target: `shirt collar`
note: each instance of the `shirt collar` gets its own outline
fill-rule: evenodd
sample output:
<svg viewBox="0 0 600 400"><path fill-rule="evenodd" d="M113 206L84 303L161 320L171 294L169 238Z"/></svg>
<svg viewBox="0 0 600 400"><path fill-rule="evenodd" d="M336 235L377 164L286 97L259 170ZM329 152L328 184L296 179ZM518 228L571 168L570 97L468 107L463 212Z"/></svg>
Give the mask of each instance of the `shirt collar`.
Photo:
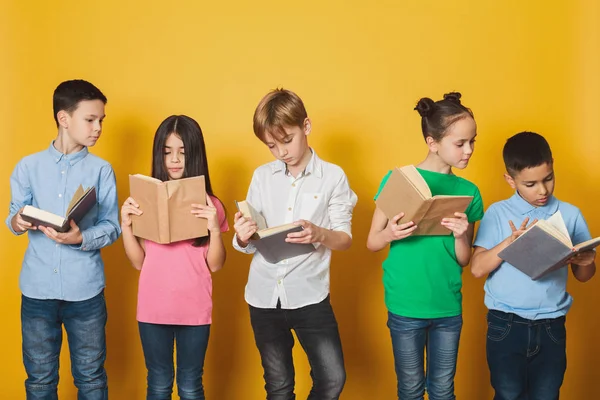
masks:
<svg viewBox="0 0 600 400"><path fill-rule="evenodd" d="M554 196L550 196L549 200L544 206L538 207L532 205L522 198L517 190L509 200L511 207L513 207L515 211L521 214L526 214L536 209L550 216L557 212L559 207L559 202Z"/></svg>
<svg viewBox="0 0 600 400"><path fill-rule="evenodd" d="M52 141L48 149L49 153L55 162L56 163L60 162L63 158L67 160L71 166L75 165L76 163L80 161L87 156L89 152L87 147L83 147L83 149L75 153L67 155L62 153L56 149L54 145L55 141Z"/></svg>
<svg viewBox="0 0 600 400"><path fill-rule="evenodd" d="M307 175L312 174L321 179L323 175L323 163L321 159L317 155L315 151L311 148L312 155L302 174L303 176ZM278 172L283 172L287 173L287 167L285 163L281 160L277 160L271 164L272 173L274 174Z"/></svg>

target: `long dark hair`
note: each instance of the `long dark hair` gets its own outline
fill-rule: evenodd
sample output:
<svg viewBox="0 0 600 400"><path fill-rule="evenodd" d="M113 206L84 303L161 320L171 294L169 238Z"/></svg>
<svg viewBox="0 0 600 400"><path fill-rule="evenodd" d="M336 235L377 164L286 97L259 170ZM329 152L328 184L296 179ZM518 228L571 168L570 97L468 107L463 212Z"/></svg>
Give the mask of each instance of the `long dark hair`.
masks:
<svg viewBox="0 0 600 400"><path fill-rule="evenodd" d="M207 194L215 197L212 188L209 172L205 144L203 134L200 125L193 119L185 115L172 115L167 118L161 123L156 132L154 138L152 164L152 177L164 181L170 180L165 163L165 158L164 154L166 141L171 134L175 134L182 140L185 151L185 161L183 178L185 178L204 175L205 179L205 186ZM209 236L198 238L194 241L193 246L197 247L205 244L209 241Z"/></svg>

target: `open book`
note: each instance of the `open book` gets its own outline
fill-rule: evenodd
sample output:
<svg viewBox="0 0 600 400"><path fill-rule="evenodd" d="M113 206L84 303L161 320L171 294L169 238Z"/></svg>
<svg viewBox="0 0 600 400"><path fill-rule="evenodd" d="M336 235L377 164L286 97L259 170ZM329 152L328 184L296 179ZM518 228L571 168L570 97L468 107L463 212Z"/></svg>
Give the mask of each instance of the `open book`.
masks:
<svg viewBox="0 0 600 400"><path fill-rule="evenodd" d="M535 280L550 272L565 266L569 258L583 251L591 250L600 245L600 237L589 240L574 246L572 242L561 213L558 211L547 220L541 220L527 229L524 233L504 249L498 253L499 257Z"/></svg>
<svg viewBox="0 0 600 400"><path fill-rule="evenodd" d="M291 223L269 228L267 226L265 218L258 212L246 201L235 201L236 205L238 209L244 217L250 218L256 222L258 230L251 238L252 243L260 253L265 260L270 263L276 263L286 259L305 254L310 253L316 249L313 244L305 244L291 243L284 241L287 237L288 233L298 232L303 230L302 226L296 225Z"/></svg>
<svg viewBox="0 0 600 400"><path fill-rule="evenodd" d="M465 212L474 196L439 195L433 196L426 182L413 165L403 167L394 169L387 180L376 201L377 207L390 219L402 212L406 215L397 223L413 222L418 226L413 235L445 235L450 234L450 230L441 225L441 219L449 217L455 217L454 212Z"/></svg>
<svg viewBox="0 0 600 400"><path fill-rule="evenodd" d="M162 182L157 179L139 174L129 176L130 190L130 196L138 203L143 214L139 216L131 215L134 236L153 241L157 243L164 244L201 237L208 235L207 220L203 218L197 218L191 212L191 204L206 204L205 177L200 176Z"/></svg>
<svg viewBox="0 0 600 400"><path fill-rule="evenodd" d="M70 228L70 220L73 220L76 224L96 205L97 199L96 189L93 186L84 190L81 184L74 194L68 206L66 216L63 217L41 209L28 205L24 207L21 216L25 221L29 222L34 226L39 226L50 227L59 232L67 232Z"/></svg>

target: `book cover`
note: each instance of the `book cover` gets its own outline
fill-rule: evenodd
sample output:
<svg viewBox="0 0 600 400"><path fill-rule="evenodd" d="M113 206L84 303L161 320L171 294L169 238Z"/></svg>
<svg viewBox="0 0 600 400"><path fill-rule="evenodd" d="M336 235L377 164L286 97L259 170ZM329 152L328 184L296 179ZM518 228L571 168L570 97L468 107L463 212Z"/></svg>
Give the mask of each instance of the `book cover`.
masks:
<svg viewBox="0 0 600 400"><path fill-rule="evenodd" d="M258 212L246 201L236 201L236 206L243 216L254 220L257 224L259 230L251 237L251 242L256 248L267 262L272 263L277 263L286 259L313 252L316 247L312 244L308 244L290 243L285 241L289 233L299 232L303 230L303 227L295 224L286 224L268 228L263 216Z"/></svg>
<svg viewBox="0 0 600 400"><path fill-rule="evenodd" d="M565 266L571 257L581 252L593 249L600 244L600 238L595 238L575 246L572 243L560 211L557 211L550 219L539 221L530 227L520 236L498 254L501 259L509 263L534 280L539 279L549 273Z"/></svg>
<svg viewBox="0 0 600 400"><path fill-rule="evenodd" d="M20 216L26 221L37 227L41 226L50 227L57 231L62 233L67 232L70 228L70 221L72 220L77 224L81 221L86 214L97 204L97 196L95 187L91 187L84 190L81 184L74 194L69 204L66 216L63 217L47 211L29 205L25 206Z"/></svg>
<svg viewBox="0 0 600 400"><path fill-rule="evenodd" d="M413 221L417 226L413 236L426 235L445 235L452 234L450 230L441 225L441 219L446 218L455 218L454 212L465 212L474 196L464 196L442 195L432 196L431 192L425 181L414 166L409 165L404 167L393 170L381 191L376 201L377 207L390 219L402 212L406 215L399 220L399 224Z"/></svg>
<svg viewBox="0 0 600 400"><path fill-rule="evenodd" d="M134 236L164 244L201 237L208 235L207 220L195 217L191 212L191 204L206 204L205 177L200 176L163 182L151 177L138 174L129 176L130 186L130 196L138 203L143 214L139 216L132 215L132 224Z"/></svg>

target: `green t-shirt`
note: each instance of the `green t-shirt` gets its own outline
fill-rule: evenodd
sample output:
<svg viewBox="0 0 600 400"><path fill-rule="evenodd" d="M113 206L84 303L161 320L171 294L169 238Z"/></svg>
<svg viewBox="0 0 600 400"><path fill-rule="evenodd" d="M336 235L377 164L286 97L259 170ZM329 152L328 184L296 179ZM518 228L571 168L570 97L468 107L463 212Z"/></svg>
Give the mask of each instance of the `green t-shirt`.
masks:
<svg viewBox="0 0 600 400"><path fill-rule="evenodd" d="M462 311L462 268L456 260L454 235L450 234L441 236L411 236L391 243L388 256L383 264L384 273L383 278L386 306L391 313L409 318L440 318L460 315ZM474 197L466 211L469 222L479 221L483 216L483 203L478 188L472 183L455 175L417 169L428 185L433 195L469 195ZM383 178L375 200L392 172L391 171Z"/></svg>

